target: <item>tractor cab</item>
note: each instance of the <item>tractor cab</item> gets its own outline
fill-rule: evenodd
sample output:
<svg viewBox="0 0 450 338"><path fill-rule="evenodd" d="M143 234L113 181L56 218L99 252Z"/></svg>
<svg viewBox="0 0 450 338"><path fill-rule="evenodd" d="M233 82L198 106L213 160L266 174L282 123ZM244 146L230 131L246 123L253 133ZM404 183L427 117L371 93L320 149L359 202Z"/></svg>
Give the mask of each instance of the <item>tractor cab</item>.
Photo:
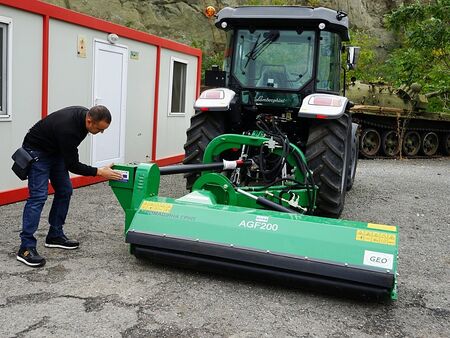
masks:
<svg viewBox="0 0 450 338"><path fill-rule="evenodd" d="M227 33L227 44L224 56L222 83L207 83L207 85L217 85L231 89L239 96L240 102L243 106L264 107L292 109L300 109L303 98L313 93L320 92L339 95L340 91L341 49L341 42L348 40L348 21L345 13L323 8L295 7L248 7L226 8L218 13L215 25Z"/></svg>

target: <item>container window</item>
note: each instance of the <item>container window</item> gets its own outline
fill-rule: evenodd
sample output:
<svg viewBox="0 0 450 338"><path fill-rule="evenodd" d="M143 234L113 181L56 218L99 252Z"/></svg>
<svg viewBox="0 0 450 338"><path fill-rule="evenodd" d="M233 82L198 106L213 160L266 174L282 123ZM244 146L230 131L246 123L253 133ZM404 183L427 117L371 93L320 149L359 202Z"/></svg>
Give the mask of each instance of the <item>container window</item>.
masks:
<svg viewBox="0 0 450 338"><path fill-rule="evenodd" d="M3 117L7 115L7 28L8 28L7 24L0 23L0 67L1 70L0 75L0 93L1 91L0 100L0 115Z"/></svg>
<svg viewBox="0 0 450 338"><path fill-rule="evenodd" d="M0 16L0 121L11 121L11 64L12 58L11 60L12 53L11 49L12 43L11 44L12 34L12 22L11 18Z"/></svg>
<svg viewBox="0 0 450 338"><path fill-rule="evenodd" d="M186 85L187 67L187 63L176 59L172 59L172 70L171 99L171 103L170 114L186 114L185 102L186 104Z"/></svg>

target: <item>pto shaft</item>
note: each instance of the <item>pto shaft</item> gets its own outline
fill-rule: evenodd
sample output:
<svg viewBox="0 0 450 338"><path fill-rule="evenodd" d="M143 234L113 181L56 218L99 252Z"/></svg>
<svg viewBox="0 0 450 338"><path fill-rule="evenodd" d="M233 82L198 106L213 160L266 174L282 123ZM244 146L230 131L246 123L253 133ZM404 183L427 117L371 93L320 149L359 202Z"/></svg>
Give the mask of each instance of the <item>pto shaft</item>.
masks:
<svg viewBox="0 0 450 338"><path fill-rule="evenodd" d="M160 168L160 174L163 175L177 174L182 173L197 172L213 170L231 170L252 164L252 161L248 160L249 161L240 160L230 161L224 160L221 162L209 163L205 164L201 163L197 164L177 165L169 166Z"/></svg>

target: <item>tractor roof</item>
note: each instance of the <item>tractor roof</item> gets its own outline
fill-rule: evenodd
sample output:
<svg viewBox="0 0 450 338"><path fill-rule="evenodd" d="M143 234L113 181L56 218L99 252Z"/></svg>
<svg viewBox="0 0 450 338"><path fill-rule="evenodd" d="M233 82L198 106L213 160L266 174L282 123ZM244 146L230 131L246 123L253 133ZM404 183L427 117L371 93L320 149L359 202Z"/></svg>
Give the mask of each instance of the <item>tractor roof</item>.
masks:
<svg viewBox="0 0 450 338"><path fill-rule="evenodd" d="M218 28L228 30L234 27L248 27L252 26L257 27L278 28L280 29L293 27L302 28L317 28L318 23L325 23L327 30L334 31L338 33L344 41L349 41L348 24L348 19L347 14L341 11L337 11L322 7L317 8L296 6L247 6L234 8L226 7L218 12L215 24ZM224 29L221 22L228 23Z"/></svg>

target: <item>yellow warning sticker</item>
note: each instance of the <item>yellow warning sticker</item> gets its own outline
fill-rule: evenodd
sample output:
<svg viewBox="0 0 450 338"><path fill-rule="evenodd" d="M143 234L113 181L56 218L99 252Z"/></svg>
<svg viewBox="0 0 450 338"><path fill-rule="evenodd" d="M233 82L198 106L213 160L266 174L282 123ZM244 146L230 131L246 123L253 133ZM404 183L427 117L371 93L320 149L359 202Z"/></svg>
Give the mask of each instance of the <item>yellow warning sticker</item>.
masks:
<svg viewBox="0 0 450 338"><path fill-rule="evenodd" d="M388 231L397 232L397 228L396 226L380 224L368 223L367 227L371 229L383 230Z"/></svg>
<svg viewBox="0 0 450 338"><path fill-rule="evenodd" d="M144 201L141 206L140 209L142 210L158 212L166 213L170 213L172 209L173 205L168 203L154 202L148 201Z"/></svg>
<svg viewBox="0 0 450 338"><path fill-rule="evenodd" d="M380 244L391 245L395 246L396 242L396 234L389 234L366 230L357 230L356 233L356 240L361 241L376 243Z"/></svg>

